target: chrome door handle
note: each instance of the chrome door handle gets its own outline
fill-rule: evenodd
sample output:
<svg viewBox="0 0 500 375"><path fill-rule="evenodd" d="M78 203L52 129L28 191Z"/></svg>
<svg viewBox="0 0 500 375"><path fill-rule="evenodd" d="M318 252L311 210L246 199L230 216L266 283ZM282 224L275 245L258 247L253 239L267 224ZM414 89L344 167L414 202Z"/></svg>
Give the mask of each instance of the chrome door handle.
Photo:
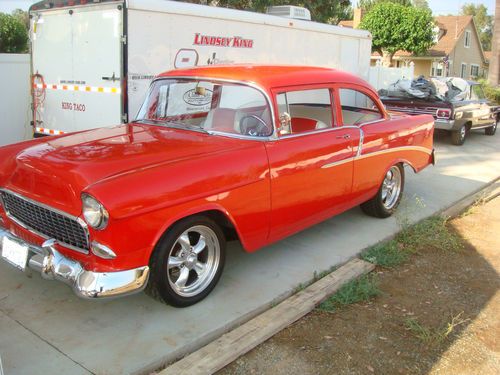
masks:
<svg viewBox="0 0 500 375"><path fill-rule="evenodd" d="M341 136L338 136L335 138L340 139L346 139L346 140L351 138L350 134L345 134Z"/></svg>

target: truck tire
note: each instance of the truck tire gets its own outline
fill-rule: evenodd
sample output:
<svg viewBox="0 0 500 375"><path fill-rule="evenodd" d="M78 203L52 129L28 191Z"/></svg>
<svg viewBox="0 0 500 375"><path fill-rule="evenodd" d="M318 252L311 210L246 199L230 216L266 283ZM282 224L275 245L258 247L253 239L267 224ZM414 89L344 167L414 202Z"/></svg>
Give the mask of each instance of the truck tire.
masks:
<svg viewBox="0 0 500 375"><path fill-rule="evenodd" d="M466 138L467 132L467 127L465 124L457 131L453 131L451 134L451 136L452 144L460 146L464 144Z"/></svg>
<svg viewBox="0 0 500 375"><path fill-rule="evenodd" d="M220 278L224 267L226 242L225 237L220 227L212 220L204 216L193 216L182 220L175 224L166 232L157 245L150 261L151 275L146 291L154 298L162 300L168 304L177 307L186 307L194 304L202 300L213 290Z"/></svg>
<svg viewBox="0 0 500 375"><path fill-rule="evenodd" d="M403 194L405 178L403 165L397 164L391 167L387 172L381 185L376 195L371 199L361 205L362 210L367 214L374 217L382 218L386 218L390 216L394 213L400 202Z"/></svg>
<svg viewBox="0 0 500 375"><path fill-rule="evenodd" d="M485 129L485 134L491 136L495 135L497 127L499 120L497 119L494 125L490 127L486 128Z"/></svg>

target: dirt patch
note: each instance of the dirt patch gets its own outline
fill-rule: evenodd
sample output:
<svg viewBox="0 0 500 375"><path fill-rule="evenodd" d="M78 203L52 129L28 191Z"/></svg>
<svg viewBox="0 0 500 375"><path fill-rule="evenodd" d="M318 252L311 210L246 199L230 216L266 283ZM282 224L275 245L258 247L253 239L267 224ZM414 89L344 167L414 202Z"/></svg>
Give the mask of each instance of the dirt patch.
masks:
<svg viewBox="0 0 500 375"><path fill-rule="evenodd" d="M330 312L316 310L220 371L219 375L238 374L402 374L500 374L500 197L484 205L468 210L467 214L450 222L448 228L458 236L463 245L460 250L448 251L429 246L410 256L405 263L393 269L378 267L375 272L381 294L370 301L352 305Z"/></svg>

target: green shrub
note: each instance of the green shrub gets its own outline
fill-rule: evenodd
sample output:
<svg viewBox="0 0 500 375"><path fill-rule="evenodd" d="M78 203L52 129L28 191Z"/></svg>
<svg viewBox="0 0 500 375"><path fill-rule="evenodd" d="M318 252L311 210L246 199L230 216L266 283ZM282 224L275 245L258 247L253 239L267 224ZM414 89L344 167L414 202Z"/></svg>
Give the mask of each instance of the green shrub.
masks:
<svg viewBox="0 0 500 375"><path fill-rule="evenodd" d="M8 14L0 13L0 53L23 53L28 51L28 33L25 26L20 19Z"/></svg>
<svg viewBox="0 0 500 375"><path fill-rule="evenodd" d="M488 99L497 103L498 104L500 104L500 88L491 86L486 80L478 80L481 85L485 94Z"/></svg>

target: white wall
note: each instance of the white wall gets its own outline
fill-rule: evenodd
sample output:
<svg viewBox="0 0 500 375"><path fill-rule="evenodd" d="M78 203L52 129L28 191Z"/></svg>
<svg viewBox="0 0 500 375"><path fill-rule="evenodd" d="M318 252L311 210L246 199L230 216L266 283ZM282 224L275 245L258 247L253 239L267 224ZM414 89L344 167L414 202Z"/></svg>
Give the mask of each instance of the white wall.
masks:
<svg viewBox="0 0 500 375"><path fill-rule="evenodd" d="M32 138L32 128L30 125L31 116L30 109L30 61L29 54L0 54L0 146Z"/></svg>
<svg viewBox="0 0 500 375"><path fill-rule="evenodd" d="M380 61L377 61L377 66L370 66L369 75L369 82L376 90L385 89L390 85L402 78L412 80L414 77L414 64L415 63L411 62L408 67L402 67L398 68L394 67L385 67L380 64Z"/></svg>

